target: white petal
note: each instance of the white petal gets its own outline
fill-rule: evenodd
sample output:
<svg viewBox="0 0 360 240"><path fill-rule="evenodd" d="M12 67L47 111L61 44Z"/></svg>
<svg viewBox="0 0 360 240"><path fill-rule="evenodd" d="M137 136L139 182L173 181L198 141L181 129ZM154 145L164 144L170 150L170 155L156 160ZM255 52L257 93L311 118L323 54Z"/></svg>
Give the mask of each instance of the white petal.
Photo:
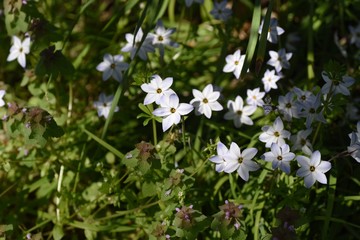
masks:
<svg viewBox="0 0 360 240"><path fill-rule="evenodd" d="M240 166L237 171L239 175L244 181L248 181L249 177L249 172L247 170L244 166L240 165Z"/></svg>
<svg viewBox="0 0 360 240"><path fill-rule="evenodd" d="M26 66L26 60L25 53L20 53L17 60L18 60L18 62L24 69Z"/></svg>
<svg viewBox="0 0 360 240"><path fill-rule="evenodd" d="M331 163L327 161L321 161L321 162L316 168L316 170L321 171L319 172L325 173L331 169Z"/></svg>
<svg viewBox="0 0 360 240"><path fill-rule="evenodd" d="M180 113L178 114L185 115L191 112L194 108L191 104L183 103L181 103L177 109L177 113L178 112Z"/></svg>
<svg viewBox="0 0 360 240"><path fill-rule="evenodd" d="M323 184L327 184L327 179L325 174L321 172L317 171L316 171L312 174L314 174L315 179L319 182Z"/></svg>
<svg viewBox="0 0 360 240"><path fill-rule="evenodd" d="M162 107L158 108L153 111L153 115L163 117L163 116L167 116L171 114L170 108L168 107Z"/></svg>
<svg viewBox="0 0 360 240"><path fill-rule="evenodd" d="M316 180L314 176L312 175L314 174L310 174L306 176L304 180L305 186L305 187L309 188L314 184Z"/></svg>

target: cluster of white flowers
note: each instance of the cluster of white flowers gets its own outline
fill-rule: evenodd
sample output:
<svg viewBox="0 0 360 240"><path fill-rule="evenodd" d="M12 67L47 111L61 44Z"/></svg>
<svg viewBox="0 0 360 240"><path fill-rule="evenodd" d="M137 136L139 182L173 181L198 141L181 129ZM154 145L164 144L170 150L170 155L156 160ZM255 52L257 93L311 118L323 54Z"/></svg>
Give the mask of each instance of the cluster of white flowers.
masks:
<svg viewBox="0 0 360 240"><path fill-rule="evenodd" d="M213 85L209 84L204 88L202 92L194 88L193 91L194 99L190 100L190 104L184 103L179 103L179 98L175 92L170 88L173 82L173 78L169 77L163 80L159 75L154 75L149 83L145 83L141 85L141 89L147 94L144 100L145 105L155 103L161 106L152 112L156 116L163 117L162 126L164 132L174 125L178 124L181 120L181 116L189 114L195 107L195 115L204 115L210 119L212 115L212 111L221 111L223 108L219 102L217 101L220 96L220 92L213 90Z"/></svg>
<svg viewBox="0 0 360 240"><path fill-rule="evenodd" d="M216 163L216 171L221 172L231 173L237 171L238 174L243 180L248 181L249 177L249 172L258 170L261 167L255 162L251 160L256 156L258 150L255 148L248 148L241 151L240 147L234 142L232 142L229 149L220 141L217 145L217 155L210 158L209 160L214 163Z"/></svg>
<svg viewBox="0 0 360 240"><path fill-rule="evenodd" d="M165 46L177 47L179 45L169 38L175 32L175 28L167 29L164 27L162 21L159 20L155 28L154 33L150 33L145 36L141 28L138 28L136 34L127 33L125 36L127 43L121 50L123 52L130 52L130 58L133 60L136 54L143 60L147 60L147 53L155 51L155 48L159 48L160 56L164 57ZM113 55L106 53L103 58L103 62L99 63L96 68L98 71L102 72L102 79L105 81L112 77L121 84L123 77L123 73L129 68L129 64L124 61L124 56L120 54L116 55ZM145 105L156 101L157 105L161 102L160 98L167 93L166 97L176 93L173 91L166 91L166 86L170 87L172 83L172 79L165 79L163 83L162 79L158 76L155 76L149 86L145 85L142 86L143 90L149 93L145 101ZM113 95L106 96L105 93L101 93L98 101L94 102L94 107L97 108L98 116L103 116L107 118L109 114L112 102ZM161 89L165 88L164 92L160 94L155 93L155 91L160 88ZM118 106L116 106L115 111L119 110ZM174 101L175 98L171 97ZM170 103L174 105L174 102Z"/></svg>
<svg viewBox="0 0 360 240"><path fill-rule="evenodd" d="M321 153L318 151L312 151L312 146L307 138L311 132L311 129L299 132L292 137L290 132L284 129L283 123L280 117L277 117L273 125L262 127L263 132L259 135L259 140L265 143L265 147L270 149L270 151L263 153L260 158L267 162L271 162L273 170L279 169L287 174L291 174L291 163L295 158L300 168L296 171L296 175L304 178L305 187L309 188L317 181L323 184L327 184L327 179L325 175L331 168L331 162L321 160ZM240 177L246 181L249 179L249 172L258 170L261 166L252 160L259 151L255 148L249 148L242 151L236 143L232 142L229 149L221 142L217 142L217 155L211 157L209 160L216 164L215 168L217 172L222 172L231 173L237 170ZM306 154L304 155L296 155L290 150L290 146L286 142L291 136L293 145L292 151L299 150ZM349 148L349 153L358 154L360 143L357 142L358 145ZM360 122L358 126L360 128Z"/></svg>

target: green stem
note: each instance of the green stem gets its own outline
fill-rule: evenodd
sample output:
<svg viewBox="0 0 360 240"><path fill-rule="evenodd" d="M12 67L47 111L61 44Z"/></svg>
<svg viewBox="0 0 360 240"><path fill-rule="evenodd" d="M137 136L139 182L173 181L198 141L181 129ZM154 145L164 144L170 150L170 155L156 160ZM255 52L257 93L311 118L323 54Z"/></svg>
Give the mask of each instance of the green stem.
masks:
<svg viewBox="0 0 360 240"><path fill-rule="evenodd" d="M154 205L158 205L161 201L162 200L158 200L158 201L142 206L132 209L118 212L114 214L109 216L96 219L96 221L102 221L111 219L116 218L129 214L154 206Z"/></svg>
<svg viewBox="0 0 360 240"><path fill-rule="evenodd" d="M185 122L183 116L182 118L182 138L185 152L187 152L186 144L185 137Z"/></svg>
<svg viewBox="0 0 360 240"><path fill-rule="evenodd" d="M313 0L309 0L309 7L310 5L309 14L308 33L308 40L307 59L307 70L308 80L312 80L315 78L314 69L313 71L314 58L314 54L313 35L313 24L314 6L314 2Z"/></svg>
<svg viewBox="0 0 360 240"><path fill-rule="evenodd" d="M329 181L329 190L327 195L328 197L327 202L327 206L325 218L325 222L323 227L322 238L323 239L325 240L328 239L328 234L329 226L333 210L334 205L335 197L336 186L337 178L331 175L330 174Z"/></svg>
<svg viewBox="0 0 360 240"><path fill-rule="evenodd" d="M106 120L105 125L101 136L101 140L102 138L103 140L106 135L108 128L113 117L114 112L117 105L119 101L122 91L122 86L123 85L119 84L114 97L112 103L108 117Z"/></svg>
<svg viewBox="0 0 360 240"><path fill-rule="evenodd" d="M152 122L153 134L154 146L156 146L158 142L157 137L157 132L156 121L153 117Z"/></svg>

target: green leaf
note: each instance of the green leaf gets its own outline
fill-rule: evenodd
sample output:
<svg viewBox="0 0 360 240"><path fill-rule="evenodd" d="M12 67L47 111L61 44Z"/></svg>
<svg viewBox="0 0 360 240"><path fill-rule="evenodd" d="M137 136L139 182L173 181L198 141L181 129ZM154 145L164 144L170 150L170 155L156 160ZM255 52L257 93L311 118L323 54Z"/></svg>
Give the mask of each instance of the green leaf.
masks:
<svg viewBox="0 0 360 240"><path fill-rule="evenodd" d="M53 229L52 233L54 238L54 240L61 240L63 237L64 236L64 232L62 226L58 224L56 224Z"/></svg>
<svg viewBox="0 0 360 240"><path fill-rule="evenodd" d="M20 0L5 0L4 3L4 7L5 21L6 29L9 35L14 36L12 35L17 35L21 32L23 33L27 32L28 26L28 24L26 20L26 15L24 12L20 11L22 5L22 1Z"/></svg>
<svg viewBox="0 0 360 240"><path fill-rule="evenodd" d="M144 198L147 197L155 196L157 194L157 190L156 185L154 182L144 182L142 185L142 194Z"/></svg>

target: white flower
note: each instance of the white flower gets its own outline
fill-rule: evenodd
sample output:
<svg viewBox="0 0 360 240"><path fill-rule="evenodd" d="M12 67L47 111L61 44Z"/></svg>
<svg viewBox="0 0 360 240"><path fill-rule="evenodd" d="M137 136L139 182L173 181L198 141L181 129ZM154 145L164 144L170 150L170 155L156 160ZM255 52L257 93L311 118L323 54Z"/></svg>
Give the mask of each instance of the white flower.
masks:
<svg viewBox="0 0 360 240"><path fill-rule="evenodd" d="M277 81L280 80L280 76L279 76L275 74L275 70L271 70L271 71L267 69L263 76L262 81L264 85L264 88L265 92L269 92L272 89L276 89L278 88L276 84Z"/></svg>
<svg viewBox="0 0 360 240"><path fill-rule="evenodd" d="M293 151L300 150L306 154L310 156L313 151L312 145L311 143L308 139L309 135L311 134L312 130L311 128L308 129L299 131L296 135L292 135L290 138L290 139L293 144L291 150Z"/></svg>
<svg viewBox="0 0 360 240"><path fill-rule="evenodd" d="M262 142L266 143L265 147L270 148L272 144L272 143L276 143L280 146L281 146L286 143L284 139L289 139L291 133L286 130L284 130L284 126L282 121L280 117L277 117L274 122L272 126L267 125L263 127L262 128L263 133L259 136L259 140Z"/></svg>
<svg viewBox="0 0 360 240"><path fill-rule="evenodd" d="M177 30L174 28L166 29L163 25L162 21L160 20L159 19L155 28L155 33L149 33L149 37L150 36L152 40L152 44L156 47L158 47L160 51L160 54L163 58L164 54L164 48L165 46L178 47L178 44L170 39L170 36Z"/></svg>
<svg viewBox="0 0 360 240"><path fill-rule="evenodd" d="M264 98L265 94L264 92L260 92L260 88L256 88L253 90L248 89L247 92L247 97L246 101L248 105L253 105L261 107L264 105L263 96Z"/></svg>
<svg viewBox="0 0 360 240"><path fill-rule="evenodd" d="M284 96L279 96L278 103L279 103L278 108L281 114L282 113L283 115L285 120L287 121L291 121L293 119L291 118L296 118L298 117L298 113L299 111L296 103L294 98L294 94L293 92L289 92Z"/></svg>
<svg viewBox="0 0 360 240"><path fill-rule="evenodd" d="M238 95L235 100L236 101L229 100L227 104L227 106L229 110L223 117L227 120L232 120L234 121L234 125L238 128L243 124L249 125L253 125L253 122L249 116L253 114L256 110L257 107L253 105L244 107L244 103L242 98Z"/></svg>
<svg viewBox="0 0 360 240"><path fill-rule="evenodd" d="M252 160L257 153L257 149L255 148L249 148L242 151L236 143L232 142L230 146L230 148L228 152L225 156L225 160L227 163L224 169L224 172L229 173L231 173L237 170L237 172L242 179L246 181L248 181L249 175L249 171L255 171L259 169L259 165L253 161Z"/></svg>
<svg viewBox="0 0 360 240"><path fill-rule="evenodd" d="M350 140L351 138L350 146L347 147L347 150L350 155L358 162L360 163L360 142L357 133L353 132L349 134Z"/></svg>
<svg viewBox="0 0 360 240"><path fill-rule="evenodd" d="M308 91L304 91L296 87L293 90L294 93L296 94L297 98L298 111L300 111L305 105L314 101L315 101L316 97L315 96L312 92Z"/></svg>
<svg viewBox="0 0 360 240"><path fill-rule="evenodd" d="M245 59L245 55L241 55L241 52L242 51L238 50L233 54L231 54L226 57L226 64L223 69L224 72L233 72L233 73L237 79L239 79L241 71L242 70Z"/></svg>
<svg viewBox="0 0 360 240"><path fill-rule="evenodd" d="M323 113L322 109L318 110L321 106L320 94L319 92L315 98L312 102L307 102L303 104L303 112L302 110L299 114L299 117L303 117L306 118L306 124L305 122L306 128L310 128L313 121L319 121L325 123L326 123L326 121L323 115Z"/></svg>
<svg viewBox="0 0 360 240"><path fill-rule="evenodd" d="M147 105L156 102L156 104L161 104L161 101L162 103L164 97L168 98L170 95L176 93L170 88L173 82L173 78L169 77L162 80L162 78L158 75L153 75L151 80L150 83L145 83L141 85L141 89L145 92L148 93L145 98L144 100L144 104Z"/></svg>
<svg viewBox="0 0 360 240"><path fill-rule="evenodd" d="M226 162L224 156L228 153L228 149L222 142L218 142L217 147L217 155L213 156L209 159L211 162L216 163L216 164L215 168L217 172L221 172L225 170L224 169L227 163Z"/></svg>
<svg viewBox="0 0 360 240"><path fill-rule="evenodd" d="M322 161L321 158L321 153L318 151L316 151L311 154L310 158L309 158L305 156L297 156L296 159L301 166L301 168L297 170L297 176L304 177L304 179L305 187L309 188L317 181L323 184L327 184L327 179L325 173L331 169L331 163L327 161Z"/></svg>
<svg viewBox="0 0 360 240"><path fill-rule="evenodd" d="M195 98L191 100L190 104L192 104L195 108L195 112L197 115L204 114L207 118L211 119L212 111L221 111L223 108L221 104L217 101L220 96L220 92L216 91L213 91L213 86L209 83L203 90L201 93L199 90L193 89L192 92Z"/></svg>
<svg viewBox="0 0 360 240"><path fill-rule="evenodd" d="M224 0L220 2L214 2L214 6L210 13L214 18L219 20L226 21L230 18L232 14L232 10L226 7L228 1Z"/></svg>
<svg viewBox="0 0 360 240"><path fill-rule="evenodd" d="M0 107L4 106L5 104L5 100L4 102L3 98L6 93L6 91L4 90L0 90Z"/></svg>
<svg viewBox="0 0 360 240"><path fill-rule="evenodd" d="M353 132L349 134L349 138L351 139L350 145L347 149L349 153L356 161L360 163L360 121L358 122L357 123L357 132Z"/></svg>
<svg viewBox="0 0 360 240"><path fill-rule="evenodd" d="M155 116L164 117L162 121L162 128L164 132L170 128L173 124L177 124L181 121L181 116L189 113L193 110L193 106L189 104L185 103L180 103L179 105L179 99L177 95L175 94L171 94L168 98L164 98L164 102L162 100L161 107L154 110L153 113Z"/></svg>
<svg viewBox="0 0 360 240"><path fill-rule="evenodd" d="M273 18L271 18L270 21L269 28L267 32L267 40L271 43L277 43L278 41L278 36L282 35L284 32L284 30L280 27L277 26L278 22L277 19ZM264 19L261 23L258 33L261 34L264 22Z"/></svg>
<svg viewBox="0 0 360 240"><path fill-rule="evenodd" d="M113 55L106 53L103 58L103 62L97 65L96 69L99 71L103 72L102 77L104 81L108 80L111 76L118 81L121 82L122 78L122 71L124 71L128 69L129 65L128 63L124 63L123 61L124 59L122 55L118 55L112 56Z"/></svg>
<svg viewBox="0 0 360 240"><path fill-rule="evenodd" d="M135 56L135 54L141 43L143 36L143 32L141 28L139 28L137 32L135 38L133 34L129 33L128 32L125 36L127 43L121 50L121 51L126 52L130 52L132 60ZM147 60L147 53L150 52L154 52L154 49L152 45L152 38L147 36L146 36L138 52L139 57L143 60Z"/></svg>
<svg viewBox="0 0 360 240"><path fill-rule="evenodd" d="M343 80L335 79L331 79L325 71L322 72L322 77L326 83L325 84L321 89L323 94L329 94L330 92L334 94L335 95L338 93L340 93L347 96L350 95L350 91L348 89L355 81L356 80L351 77L347 76L343 76L342 79Z"/></svg>
<svg viewBox="0 0 360 240"><path fill-rule="evenodd" d="M356 27L350 26L349 25L350 35L351 35L350 38L350 42L351 44L355 44L359 49L360 47L360 22Z"/></svg>
<svg viewBox="0 0 360 240"><path fill-rule="evenodd" d="M187 7L190 7L193 3L194 2L201 4L202 4L204 0L185 0L185 3Z"/></svg>
<svg viewBox="0 0 360 240"><path fill-rule="evenodd" d="M27 55L30 51L30 37L26 37L22 42L17 36L13 36L13 44L10 49L10 53L7 58L7 61L12 61L16 59L17 59L18 63L24 68L26 67L26 53Z"/></svg>
<svg viewBox="0 0 360 240"><path fill-rule="evenodd" d="M111 107L114 95L110 95L108 96L104 94L106 93L101 93L99 96L99 101L95 101L93 106L97 108L98 116L103 116L107 119L111 108ZM118 105L117 107L116 105L114 112L117 112L119 109Z"/></svg>
<svg viewBox="0 0 360 240"><path fill-rule="evenodd" d="M285 144L284 143L281 147L276 143L272 143L271 148L271 152L267 152L262 155L261 158L268 162L272 162L272 168L274 169L278 168L280 169L287 174L290 174L290 161L291 161L295 158L295 154L291 152L290 151L289 145Z"/></svg>
<svg viewBox="0 0 360 240"><path fill-rule="evenodd" d="M274 67L276 71L277 72L279 72L283 69L281 68L289 69L290 67L289 59L290 60L292 56L292 53L286 53L285 49L283 48L278 51L279 52L271 51L270 49L269 54L271 58L271 59L268 60L267 64Z"/></svg>

